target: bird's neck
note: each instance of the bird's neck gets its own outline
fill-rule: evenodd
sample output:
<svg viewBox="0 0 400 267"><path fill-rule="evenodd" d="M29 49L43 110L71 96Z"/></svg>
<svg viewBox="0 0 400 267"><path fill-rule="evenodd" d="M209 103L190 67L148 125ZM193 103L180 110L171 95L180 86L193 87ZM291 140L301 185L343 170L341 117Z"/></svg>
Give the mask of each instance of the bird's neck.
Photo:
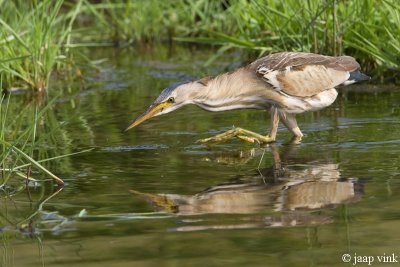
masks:
<svg viewBox="0 0 400 267"><path fill-rule="evenodd" d="M261 100L263 91L265 91L265 86L257 77L253 77L251 73L242 68L232 73L227 73L211 78L204 78L198 81L203 84L203 88L197 91L193 99L193 103L204 109L211 111L222 111L227 110L248 108L263 109L265 108L265 101Z"/></svg>

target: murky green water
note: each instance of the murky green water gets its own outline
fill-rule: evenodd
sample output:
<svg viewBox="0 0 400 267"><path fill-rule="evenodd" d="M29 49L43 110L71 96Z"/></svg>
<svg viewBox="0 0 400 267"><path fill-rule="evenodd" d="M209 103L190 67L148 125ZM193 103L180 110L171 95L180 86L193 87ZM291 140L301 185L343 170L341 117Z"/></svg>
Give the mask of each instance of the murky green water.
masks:
<svg viewBox="0 0 400 267"><path fill-rule="evenodd" d="M100 71L87 70L85 81L71 81L69 92L60 96L43 123L42 131L54 130L45 150L48 155L63 154L94 147L92 151L54 162L49 167L68 183L59 193L48 183L22 191L10 198L2 195L1 214L1 266L343 266L342 254L350 254L352 265L354 256L374 256L374 267L379 265L377 255L400 255L400 89L393 86L378 86L358 85L342 90L335 104L320 112L301 115L297 120L306 136L300 145L289 145L290 135L284 127L280 127L277 144L262 148L236 141L209 148L193 143L197 140L227 129L234 125L260 132L268 130L269 114L261 111L235 111L211 114L193 106L151 120L129 132L122 131L170 82L225 71L238 66L227 62L239 60L236 54L206 69L203 64L211 55L209 51L179 48L168 52L165 47L151 50L120 50L104 49L88 56L94 59L109 58L99 65ZM26 95L14 95L12 105L27 105ZM43 210L20 227L15 224L29 218L44 200Z"/></svg>

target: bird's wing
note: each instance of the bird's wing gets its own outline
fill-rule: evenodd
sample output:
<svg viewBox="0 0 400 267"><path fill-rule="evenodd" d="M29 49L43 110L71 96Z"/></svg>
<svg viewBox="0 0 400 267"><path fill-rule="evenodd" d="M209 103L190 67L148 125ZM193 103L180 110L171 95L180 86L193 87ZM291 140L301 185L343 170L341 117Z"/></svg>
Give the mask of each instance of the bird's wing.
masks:
<svg viewBox="0 0 400 267"><path fill-rule="evenodd" d="M256 72L257 75L277 90L293 96L304 97L312 96L341 84L348 80L351 72L358 70L360 66L354 58L348 56L332 57L309 53L284 52L267 56L259 59L249 65L250 69Z"/></svg>

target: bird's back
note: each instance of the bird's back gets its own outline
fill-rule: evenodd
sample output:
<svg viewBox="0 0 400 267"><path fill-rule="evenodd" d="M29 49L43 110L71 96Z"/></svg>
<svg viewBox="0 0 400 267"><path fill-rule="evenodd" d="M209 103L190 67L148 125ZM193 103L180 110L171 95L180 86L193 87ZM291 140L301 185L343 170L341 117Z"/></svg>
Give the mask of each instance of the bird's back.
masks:
<svg viewBox="0 0 400 267"><path fill-rule="evenodd" d="M359 73L360 66L354 58L347 56L333 57L309 53L291 52L283 52L274 54L258 59L246 67L247 68L276 90L291 96L302 97L309 97L333 88L339 85L344 84L351 78L358 77L359 80L370 78L360 73L362 75L350 75L353 73Z"/></svg>

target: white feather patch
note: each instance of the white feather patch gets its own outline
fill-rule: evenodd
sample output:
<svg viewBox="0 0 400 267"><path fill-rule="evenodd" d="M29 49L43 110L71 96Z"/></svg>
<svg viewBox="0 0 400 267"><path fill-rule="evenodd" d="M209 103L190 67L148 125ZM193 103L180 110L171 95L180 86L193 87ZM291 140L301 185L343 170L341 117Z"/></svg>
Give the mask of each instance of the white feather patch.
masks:
<svg viewBox="0 0 400 267"><path fill-rule="evenodd" d="M262 74L264 79L276 89L279 91L283 90L281 83L278 81L277 76L279 74L286 73L290 73L291 69L291 66L287 66L284 71L274 70L269 69L263 66L258 69L258 73Z"/></svg>
<svg viewBox="0 0 400 267"><path fill-rule="evenodd" d="M353 80L348 80L344 82L343 81L342 85L348 85L353 84L357 81Z"/></svg>
<svg viewBox="0 0 400 267"><path fill-rule="evenodd" d="M259 73L263 74L263 78L267 80L267 82L273 86L275 88L280 91L281 89L280 83L277 79L277 75L279 74L279 71L278 71L269 70L265 72L261 72Z"/></svg>
<svg viewBox="0 0 400 267"><path fill-rule="evenodd" d="M293 96L286 96L284 103L285 108L280 108L289 113L301 113L309 111L316 111L324 108L332 104L335 100L338 94L335 88L331 88L333 89L326 90L314 96L310 97L301 98Z"/></svg>

